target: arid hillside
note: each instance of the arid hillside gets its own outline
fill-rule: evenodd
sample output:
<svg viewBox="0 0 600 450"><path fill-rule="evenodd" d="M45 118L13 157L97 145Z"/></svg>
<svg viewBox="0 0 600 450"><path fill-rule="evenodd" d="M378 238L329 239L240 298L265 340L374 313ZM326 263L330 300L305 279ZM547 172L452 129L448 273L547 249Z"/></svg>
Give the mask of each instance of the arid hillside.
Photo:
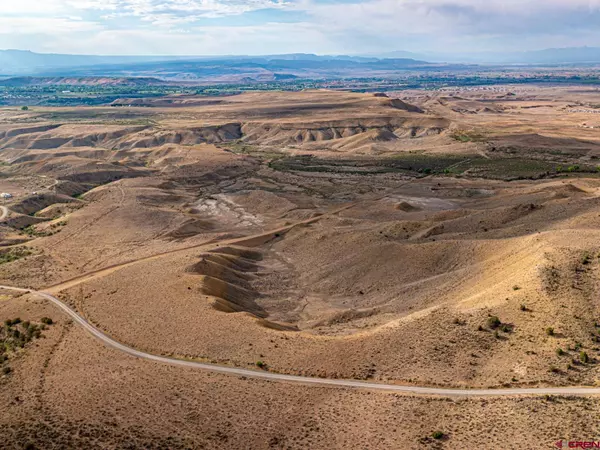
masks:
<svg viewBox="0 0 600 450"><path fill-rule="evenodd" d="M596 91L505 87L501 90L408 91L381 95L321 91L253 93L227 97L178 96L120 100L106 107L0 109L0 192L4 192L0 228L0 286L45 291L116 342L147 354L269 373L407 386L458 389L540 389L539 394L475 397L414 395L335 386L314 386L185 368L140 359L105 345L40 294L3 289L0 298L1 423L8 448L462 448L483 444L488 448L532 448L533 439L548 448L559 439L588 437L597 403L594 397L545 395L545 388L596 386L600 373L600 306L597 301L600 266L600 140L592 109Z"/></svg>

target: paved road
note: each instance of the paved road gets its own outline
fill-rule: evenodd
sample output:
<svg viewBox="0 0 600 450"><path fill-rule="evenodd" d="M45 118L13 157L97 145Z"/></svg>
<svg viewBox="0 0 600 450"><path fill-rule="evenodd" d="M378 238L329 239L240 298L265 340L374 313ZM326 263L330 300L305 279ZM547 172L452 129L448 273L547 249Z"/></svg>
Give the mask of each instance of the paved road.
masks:
<svg viewBox="0 0 600 450"><path fill-rule="evenodd" d="M600 388L580 387L492 389L452 389L372 383L350 380L316 378L272 373L267 371L251 370L219 365L159 356L143 352L126 346L116 341L93 326L68 306L57 298L45 292L0 285L0 289L33 294L48 300L54 304L67 314L78 324L107 346L135 357L161 363L251 378L298 383L309 385L376 390L412 394L453 397L470 396L474 397L489 396L540 395L600 395Z"/></svg>

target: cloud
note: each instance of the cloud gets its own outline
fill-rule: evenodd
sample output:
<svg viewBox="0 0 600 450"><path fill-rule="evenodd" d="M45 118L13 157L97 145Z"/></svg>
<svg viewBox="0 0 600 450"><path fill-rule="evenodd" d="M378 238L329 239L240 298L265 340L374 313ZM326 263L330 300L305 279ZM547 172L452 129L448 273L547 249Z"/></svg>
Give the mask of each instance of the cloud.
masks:
<svg viewBox="0 0 600 450"><path fill-rule="evenodd" d="M163 55L167 54L182 55L252 54L303 52L306 48L327 45L327 37L311 24L305 23L284 24L268 23L258 26L243 26L235 27L219 26L195 27L182 32L177 30L157 29L114 30L104 29L76 40L65 37L59 37L52 43L68 53L89 53L89 48L101 48L100 53L130 55L134 54L149 55Z"/></svg>
<svg viewBox="0 0 600 450"><path fill-rule="evenodd" d="M94 22L89 22L76 17L62 18L24 17L0 17L0 35L5 34L13 35L24 34L55 34L58 29L61 34L69 34L83 32L87 33L101 30L101 25Z"/></svg>
<svg viewBox="0 0 600 450"><path fill-rule="evenodd" d="M510 33L513 29L555 31L578 21L579 26L590 27L597 27L597 20L600 9L600 0L485 0L369 0L355 3L322 3L315 1L302 3L302 7L320 22L329 22L337 26L371 28L378 33L383 26L386 31L417 33L425 34L434 31L444 34L454 34L471 31L476 32Z"/></svg>
<svg viewBox="0 0 600 450"><path fill-rule="evenodd" d="M22 42L24 46L62 51L75 47L86 53L125 52L143 52L147 49L161 49L161 53L181 53L183 47L197 54L220 53L267 53L300 51L320 53L344 53L375 52L399 49L418 50L467 50L540 48L549 46L594 44L600 42L600 0L292 0L18 0L2 5L1 34L13 33L10 40L0 38L0 46ZM112 44L113 36L125 36L125 31L130 33L132 41ZM35 32L46 37L38 41L18 38ZM79 34L81 39L71 42L73 34Z"/></svg>
<svg viewBox="0 0 600 450"><path fill-rule="evenodd" d="M113 0L113 9L119 9L122 16L129 15L149 19L155 19L162 16L169 17L180 17L189 16L198 18L203 17L211 18L242 14L253 11L264 9L280 9L287 6L286 0L122 0L118 1ZM96 4L101 4L101 0L84 0L92 8L96 8Z"/></svg>

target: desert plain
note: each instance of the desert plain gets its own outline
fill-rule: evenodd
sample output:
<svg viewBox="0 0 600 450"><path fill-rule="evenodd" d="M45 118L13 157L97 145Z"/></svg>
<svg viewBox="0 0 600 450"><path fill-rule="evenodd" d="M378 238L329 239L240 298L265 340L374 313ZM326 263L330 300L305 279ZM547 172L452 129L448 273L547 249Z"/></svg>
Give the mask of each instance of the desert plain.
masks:
<svg viewBox="0 0 600 450"><path fill-rule="evenodd" d="M0 190L4 193L0 231L0 285L28 291L1 290L0 448L468 448L552 448L557 440L597 440L600 405L595 395L548 395L543 388L599 387L600 365L600 141L599 90L587 87L505 86L404 91L380 94L331 91L261 92L215 97L176 95L158 98L120 99L109 106L0 108ZM428 395L273 380L178 366L141 359L106 345L36 291L49 293L110 339L147 354L268 373L405 386L487 390L541 388L539 395Z"/></svg>

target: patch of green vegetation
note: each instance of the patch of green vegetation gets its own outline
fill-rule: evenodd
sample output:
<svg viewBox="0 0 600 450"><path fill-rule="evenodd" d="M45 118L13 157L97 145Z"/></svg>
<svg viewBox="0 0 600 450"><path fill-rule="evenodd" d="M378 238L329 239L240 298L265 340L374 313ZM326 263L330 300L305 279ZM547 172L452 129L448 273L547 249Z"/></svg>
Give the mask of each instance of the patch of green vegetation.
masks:
<svg viewBox="0 0 600 450"><path fill-rule="evenodd" d="M451 138L460 142L466 143L471 142L485 142L486 138L484 134L471 130L454 130L450 136Z"/></svg>
<svg viewBox="0 0 600 450"><path fill-rule="evenodd" d="M586 364L589 362L589 358L588 354L584 351L581 351L579 356L582 363Z"/></svg>
<svg viewBox="0 0 600 450"><path fill-rule="evenodd" d="M565 168L561 166L556 167L556 172L559 173L565 173L563 172L569 173L578 172L582 171L581 167L578 165L570 165Z"/></svg>
<svg viewBox="0 0 600 450"><path fill-rule="evenodd" d="M256 366L262 369L266 369L267 368L267 364L265 363L261 360L260 360L256 362Z"/></svg>
<svg viewBox="0 0 600 450"><path fill-rule="evenodd" d="M496 316L490 316L487 321L487 324L489 328L494 329L498 328L502 323L500 319Z"/></svg>
<svg viewBox="0 0 600 450"><path fill-rule="evenodd" d="M238 141L219 143L219 147L236 154L243 155L248 155L256 158L260 160L268 161L282 158L284 154L276 150L246 143L238 140Z"/></svg>
<svg viewBox="0 0 600 450"><path fill-rule="evenodd" d="M32 341L42 337L42 331L46 329L48 325L52 324L52 319L46 318L41 320L47 319L45 323L37 324L27 321L23 321L19 318L13 319L5 319L4 326L0 326L0 363L3 375L7 375L13 371L8 364L11 358Z"/></svg>
<svg viewBox="0 0 600 450"><path fill-rule="evenodd" d="M527 179L537 179L547 177L552 173L554 168L552 163L540 160L512 157L510 158L500 158L488 159L482 158L472 161L469 168L469 175L493 179L499 179L509 181Z"/></svg>
<svg viewBox="0 0 600 450"><path fill-rule="evenodd" d="M30 225L28 226L23 228L22 231L26 234L31 237L45 237L49 235L49 233L45 232L41 232L36 229L34 225Z"/></svg>
<svg viewBox="0 0 600 450"><path fill-rule="evenodd" d="M539 179L557 175L554 163L548 161L515 157L502 157L486 158L480 155L435 155L419 153L402 152L392 157L376 158L363 157L352 159L323 159L310 155L294 156L280 155L268 164L272 169L282 171L294 171L357 174L399 173L420 177L430 175L439 175L495 179L507 181L529 179ZM583 167L578 171L584 173L596 172L595 168Z"/></svg>
<svg viewBox="0 0 600 450"><path fill-rule="evenodd" d="M434 431L436 432L432 433L432 437L437 440L442 440L445 436L445 434L441 431Z"/></svg>
<svg viewBox="0 0 600 450"><path fill-rule="evenodd" d="M30 248L26 247L16 247L0 252L0 264L9 263L29 256L34 253Z"/></svg>
<svg viewBox="0 0 600 450"><path fill-rule="evenodd" d="M268 164L271 169L282 171L291 171L337 173L367 175L385 173L400 173L413 175L419 177L434 174L442 174L445 170L456 166L460 163L465 161L466 157L450 155L434 156L412 153L404 153L393 157L383 158L329 159L318 158L311 155L293 156L280 156ZM451 173L458 173L457 170Z"/></svg>
<svg viewBox="0 0 600 450"><path fill-rule="evenodd" d="M592 256L587 252L586 252L582 255L581 260L581 264L586 265L590 264L592 261Z"/></svg>

